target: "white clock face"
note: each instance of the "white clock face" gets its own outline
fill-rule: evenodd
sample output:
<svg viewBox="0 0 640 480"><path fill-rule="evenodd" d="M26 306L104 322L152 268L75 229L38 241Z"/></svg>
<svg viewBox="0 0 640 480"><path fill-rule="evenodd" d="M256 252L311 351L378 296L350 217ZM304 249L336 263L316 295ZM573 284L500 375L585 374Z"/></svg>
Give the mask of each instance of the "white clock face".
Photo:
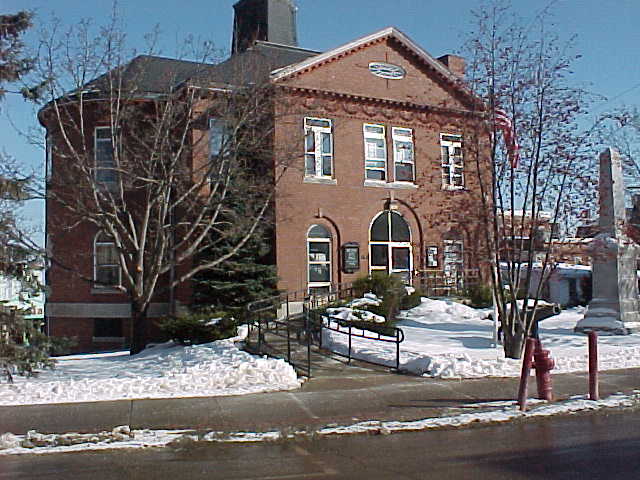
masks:
<svg viewBox="0 0 640 480"><path fill-rule="evenodd" d="M382 62L370 62L369 65L369 71L373 74L380 77L388 79L402 79L406 74L405 70L401 67L396 65Z"/></svg>

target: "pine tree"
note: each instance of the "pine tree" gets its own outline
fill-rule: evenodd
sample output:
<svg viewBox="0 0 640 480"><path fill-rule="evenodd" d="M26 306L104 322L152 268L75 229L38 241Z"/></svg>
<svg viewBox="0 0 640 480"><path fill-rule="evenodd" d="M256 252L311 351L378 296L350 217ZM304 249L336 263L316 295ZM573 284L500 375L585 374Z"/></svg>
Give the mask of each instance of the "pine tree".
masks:
<svg viewBox="0 0 640 480"><path fill-rule="evenodd" d="M224 264L222 268L205 271L196 278L194 284L194 301L196 309L205 309L235 311L240 317L249 302L278 294L276 269L272 256L272 250L267 232L257 235L247 243L240 253Z"/></svg>
<svg viewBox="0 0 640 480"><path fill-rule="evenodd" d="M21 80L33 69L35 60L24 53L25 47L21 37L32 25L33 12L21 11L15 14L0 15L0 99L1 101L7 91L5 89L5 84L17 82ZM27 99L36 100L44 84L33 87L24 86L14 93L20 93Z"/></svg>

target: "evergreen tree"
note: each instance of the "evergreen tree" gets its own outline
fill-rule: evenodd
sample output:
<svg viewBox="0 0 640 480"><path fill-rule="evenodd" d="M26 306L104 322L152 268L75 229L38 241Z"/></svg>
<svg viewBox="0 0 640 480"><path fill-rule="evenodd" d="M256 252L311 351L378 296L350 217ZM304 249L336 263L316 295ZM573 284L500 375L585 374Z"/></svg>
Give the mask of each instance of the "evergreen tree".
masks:
<svg viewBox="0 0 640 480"><path fill-rule="evenodd" d="M236 311L240 316L248 303L256 300L273 296L278 293L276 268L274 264L269 232L263 231L261 235L257 235L249 241L239 253L219 268L205 271L196 277L194 284L194 301L196 309L229 310ZM224 251L229 247L222 245L219 250ZM219 251L215 255L220 255Z"/></svg>

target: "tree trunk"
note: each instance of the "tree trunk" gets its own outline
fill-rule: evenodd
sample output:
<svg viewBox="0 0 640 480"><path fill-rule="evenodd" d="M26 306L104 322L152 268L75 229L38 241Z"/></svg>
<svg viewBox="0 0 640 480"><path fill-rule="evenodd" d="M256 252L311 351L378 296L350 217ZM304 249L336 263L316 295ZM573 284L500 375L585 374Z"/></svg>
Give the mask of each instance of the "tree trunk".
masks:
<svg viewBox="0 0 640 480"><path fill-rule="evenodd" d="M506 358L521 359L526 335L524 330L520 328L519 323L516 323L514 334L511 334L511 329L509 325L504 325L503 332L503 346Z"/></svg>
<svg viewBox="0 0 640 480"><path fill-rule="evenodd" d="M131 335L130 354L133 355L142 351L147 346L147 308L141 309L136 302L132 302L131 307Z"/></svg>

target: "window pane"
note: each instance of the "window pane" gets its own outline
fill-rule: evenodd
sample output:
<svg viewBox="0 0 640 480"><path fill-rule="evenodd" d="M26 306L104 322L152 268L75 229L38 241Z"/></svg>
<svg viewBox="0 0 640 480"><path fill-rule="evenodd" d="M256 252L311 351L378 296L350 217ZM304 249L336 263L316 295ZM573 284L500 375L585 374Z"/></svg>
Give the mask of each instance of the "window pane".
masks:
<svg viewBox="0 0 640 480"><path fill-rule="evenodd" d="M101 245L99 243L96 247L96 265L113 265L118 263L116 249L113 244L105 244Z"/></svg>
<svg viewBox="0 0 640 480"><path fill-rule="evenodd" d="M413 164L396 164L395 171L395 179L398 181L413 181Z"/></svg>
<svg viewBox="0 0 640 480"><path fill-rule="evenodd" d="M119 267L115 266L97 266L96 269L96 282L102 286L117 286L119 283Z"/></svg>
<svg viewBox="0 0 640 480"><path fill-rule="evenodd" d="M315 175L316 171L316 162L315 155L311 155L307 154L306 156L305 154L305 174L308 175Z"/></svg>
<svg viewBox="0 0 640 480"><path fill-rule="evenodd" d="M322 133L321 135L322 139L321 142L322 149L321 149L323 154L330 153L331 153L331 134L327 133Z"/></svg>
<svg viewBox="0 0 640 480"><path fill-rule="evenodd" d="M213 120L215 119L210 119L209 138L209 151L211 156L218 156L222 154L222 149L224 148L225 136L225 129L223 124L219 121Z"/></svg>
<svg viewBox="0 0 640 480"><path fill-rule="evenodd" d="M388 218L389 212L383 212L374 222L371 228L371 241L389 241L389 222Z"/></svg>
<svg viewBox="0 0 640 480"><path fill-rule="evenodd" d="M380 126L372 125L365 125L364 130L365 128L365 132L372 133L380 134L384 134L384 127Z"/></svg>
<svg viewBox="0 0 640 480"><path fill-rule="evenodd" d="M388 249L387 245L371 245L371 266L385 267L388 266Z"/></svg>
<svg viewBox="0 0 640 480"><path fill-rule="evenodd" d="M309 264L309 282L330 282L330 272L328 264Z"/></svg>
<svg viewBox="0 0 640 480"><path fill-rule="evenodd" d="M309 242L309 261L320 262L328 262L330 259L330 246L329 242Z"/></svg>
<svg viewBox="0 0 640 480"><path fill-rule="evenodd" d="M330 120L325 119L305 118L305 125L308 126L313 126L317 127L330 128L331 124Z"/></svg>
<svg viewBox="0 0 640 480"><path fill-rule="evenodd" d="M95 132L96 136L96 138L101 139L109 139L109 143L111 140L111 128L106 127L108 128L96 128Z"/></svg>
<svg viewBox="0 0 640 480"><path fill-rule="evenodd" d="M367 155L366 153L367 158L382 159L386 159L384 140L382 139L366 139L366 149Z"/></svg>
<svg viewBox="0 0 640 480"><path fill-rule="evenodd" d="M96 142L96 167L114 167L113 152L113 147L111 141L100 141Z"/></svg>
<svg viewBox="0 0 640 480"><path fill-rule="evenodd" d="M332 157L330 156L323 156L322 159L322 174L325 176L330 176L332 175L331 162Z"/></svg>
<svg viewBox="0 0 640 480"><path fill-rule="evenodd" d="M392 223L391 227L392 235L392 241L401 242L410 242L410 234L409 227L407 223L402 216L394 212L392 215Z"/></svg>
<svg viewBox="0 0 640 480"><path fill-rule="evenodd" d="M396 160L404 162L413 162L413 144L410 142L405 142L395 141L396 156Z"/></svg>
<svg viewBox="0 0 640 480"><path fill-rule="evenodd" d="M305 152L309 153L310 151L311 153L315 152L315 134L312 129L311 131L309 128L306 132L305 137Z"/></svg>
<svg viewBox="0 0 640 480"><path fill-rule="evenodd" d="M442 163L444 164L448 164L449 162L449 151L448 147L444 146L441 148L442 154Z"/></svg>
<svg viewBox="0 0 640 480"><path fill-rule="evenodd" d="M329 294L330 292L330 288L329 286L326 286L322 287L310 287L309 290L309 294L313 296L324 296Z"/></svg>
<svg viewBox="0 0 640 480"><path fill-rule="evenodd" d="M393 247L392 250L392 269L409 269L410 265L410 251L408 247Z"/></svg>
<svg viewBox="0 0 640 480"><path fill-rule="evenodd" d="M115 171L111 169L102 169L102 168L96 171L96 181L103 183L112 183L117 181L117 176Z"/></svg>
<svg viewBox="0 0 640 480"><path fill-rule="evenodd" d="M380 180L385 180L385 172L382 170L373 170L367 169L366 173L366 177L367 179Z"/></svg>
<svg viewBox="0 0 640 480"><path fill-rule="evenodd" d="M330 238L330 234L328 230L324 227L320 225L313 225L309 231L308 237L311 238Z"/></svg>

